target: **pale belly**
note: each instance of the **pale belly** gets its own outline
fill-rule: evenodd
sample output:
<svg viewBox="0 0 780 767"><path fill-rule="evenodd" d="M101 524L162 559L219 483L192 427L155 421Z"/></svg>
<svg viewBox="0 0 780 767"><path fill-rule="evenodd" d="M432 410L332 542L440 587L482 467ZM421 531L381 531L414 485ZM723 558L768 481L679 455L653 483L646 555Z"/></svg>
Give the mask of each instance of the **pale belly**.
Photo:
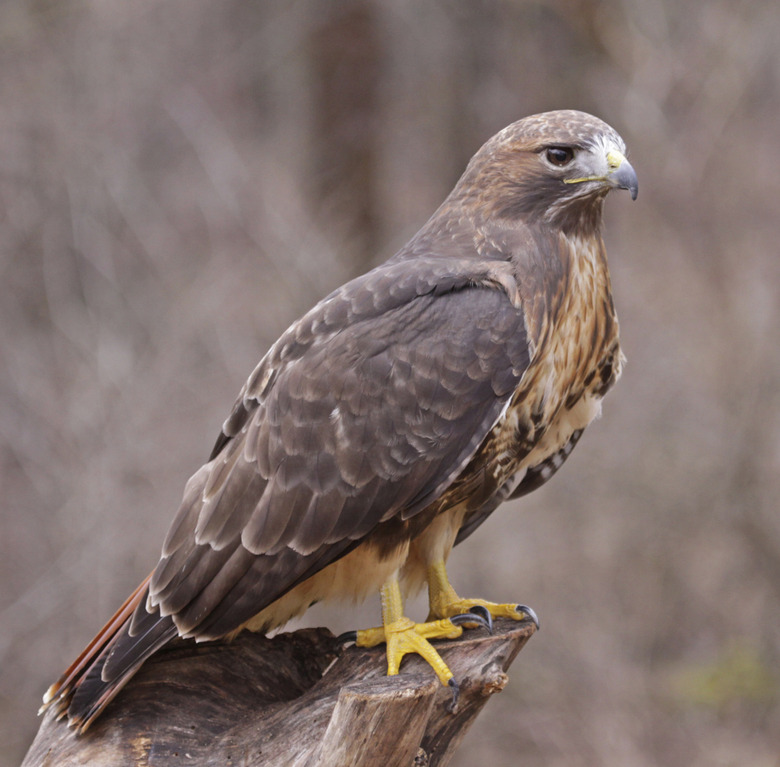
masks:
<svg viewBox="0 0 780 767"><path fill-rule="evenodd" d="M408 540L391 553L379 558L375 547L365 544L358 546L351 552L292 589L238 629L235 635L245 628L251 631L267 631L282 626L293 618L302 614L314 603L326 601L340 601L358 603L372 596L377 597L383 584L404 565L408 557L410 545Z"/></svg>

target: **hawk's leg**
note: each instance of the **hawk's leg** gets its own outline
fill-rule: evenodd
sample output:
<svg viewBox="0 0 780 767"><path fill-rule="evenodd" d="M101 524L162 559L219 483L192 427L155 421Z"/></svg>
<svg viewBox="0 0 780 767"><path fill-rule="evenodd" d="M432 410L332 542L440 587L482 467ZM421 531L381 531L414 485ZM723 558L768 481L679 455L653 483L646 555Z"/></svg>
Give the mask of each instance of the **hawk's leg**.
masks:
<svg viewBox="0 0 780 767"><path fill-rule="evenodd" d="M403 604L397 576L393 575L381 588L383 626L357 631L355 644L362 647L373 647L385 641L389 676L398 674L401 661L406 654L417 653L427 661L443 684L458 690L453 675L440 656L430 643L430 639L451 639L462 635L462 627L448 617L424 623L415 623L403 615ZM471 619L476 622L484 621L480 616L472 615Z"/></svg>
<svg viewBox="0 0 780 767"><path fill-rule="evenodd" d="M525 605L515 604L499 604L480 599L459 597L449 582L444 561L439 559L428 567L427 576L429 591L429 620L449 618L465 613L471 613L475 607L481 607L488 611L491 616L510 618L516 620L523 620L530 617L538 629L539 625L538 619L534 611ZM465 626L470 627L477 624L464 623Z"/></svg>

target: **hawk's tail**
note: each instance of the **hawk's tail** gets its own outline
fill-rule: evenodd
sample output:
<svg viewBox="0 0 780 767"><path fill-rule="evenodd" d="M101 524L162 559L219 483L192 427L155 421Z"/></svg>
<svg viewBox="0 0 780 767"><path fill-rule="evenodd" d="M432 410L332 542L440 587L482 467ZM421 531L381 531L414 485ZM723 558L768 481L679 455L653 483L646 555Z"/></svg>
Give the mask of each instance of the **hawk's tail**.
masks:
<svg viewBox="0 0 780 767"><path fill-rule="evenodd" d="M136 611L139 606L145 604L151 574L136 589L59 679L46 692L41 712L52 706L60 718L67 715L70 724L80 733L84 732L150 655L176 636L177 630L171 618L147 613L143 609Z"/></svg>

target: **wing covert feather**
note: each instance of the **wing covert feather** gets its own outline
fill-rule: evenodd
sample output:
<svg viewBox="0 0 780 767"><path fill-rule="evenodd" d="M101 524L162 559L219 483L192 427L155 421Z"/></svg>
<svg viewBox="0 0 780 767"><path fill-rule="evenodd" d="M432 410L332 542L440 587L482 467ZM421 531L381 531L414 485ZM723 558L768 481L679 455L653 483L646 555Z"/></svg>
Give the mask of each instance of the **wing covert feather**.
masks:
<svg viewBox="0 0 780 767"><path fill-rule="evenodd" d="M475 280L473 263L468 277L444 263L421 274L392 263L342 287L318 305L280 338L249 379L215 447L216 456L191 479L150 586L150 604L175 617L179 630L198 636L240 625L306 577L343 554L380 524L395 516L407 520L436 499L464 467L490 429L530 362L523 314L506 293L487 280Z"/></svg>

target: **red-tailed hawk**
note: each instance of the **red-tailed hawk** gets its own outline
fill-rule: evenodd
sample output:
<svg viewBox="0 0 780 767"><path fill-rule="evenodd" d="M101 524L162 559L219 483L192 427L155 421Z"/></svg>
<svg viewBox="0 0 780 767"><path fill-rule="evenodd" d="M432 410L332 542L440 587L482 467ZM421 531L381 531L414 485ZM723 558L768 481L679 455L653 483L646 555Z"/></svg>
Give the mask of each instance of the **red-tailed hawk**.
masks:
<svg viewBox="0 0 780 767"><path fill-rule="evenodd" d="M501 502L535 490L561 467L585 428L600 412L602 397L620 375L622 359L601 227L604 198L613 187L637 193L637 179L619 134L601 120L579 111L558 111L527 117L501 131L479 150L446 200L410 242L385 263L334 291L289 328L269 350L246 382L207 462L190 479L154 570L44 698L83 732L148 657L176 636L207 640L233 635L244 628L262 632L280 626L318 601L382 594L382 626L355 633L359 645L387 644L388 674L395 674L405 653L421 653L444 683L458 690L454 678L428 640L461 634L462 624L487 623L489 615L536 619L527 607L460 598L450 584L444 565L453 546L469 536ZM404 615L402 597L427 583L431 602L428 623L414 623Z"/></svg>

